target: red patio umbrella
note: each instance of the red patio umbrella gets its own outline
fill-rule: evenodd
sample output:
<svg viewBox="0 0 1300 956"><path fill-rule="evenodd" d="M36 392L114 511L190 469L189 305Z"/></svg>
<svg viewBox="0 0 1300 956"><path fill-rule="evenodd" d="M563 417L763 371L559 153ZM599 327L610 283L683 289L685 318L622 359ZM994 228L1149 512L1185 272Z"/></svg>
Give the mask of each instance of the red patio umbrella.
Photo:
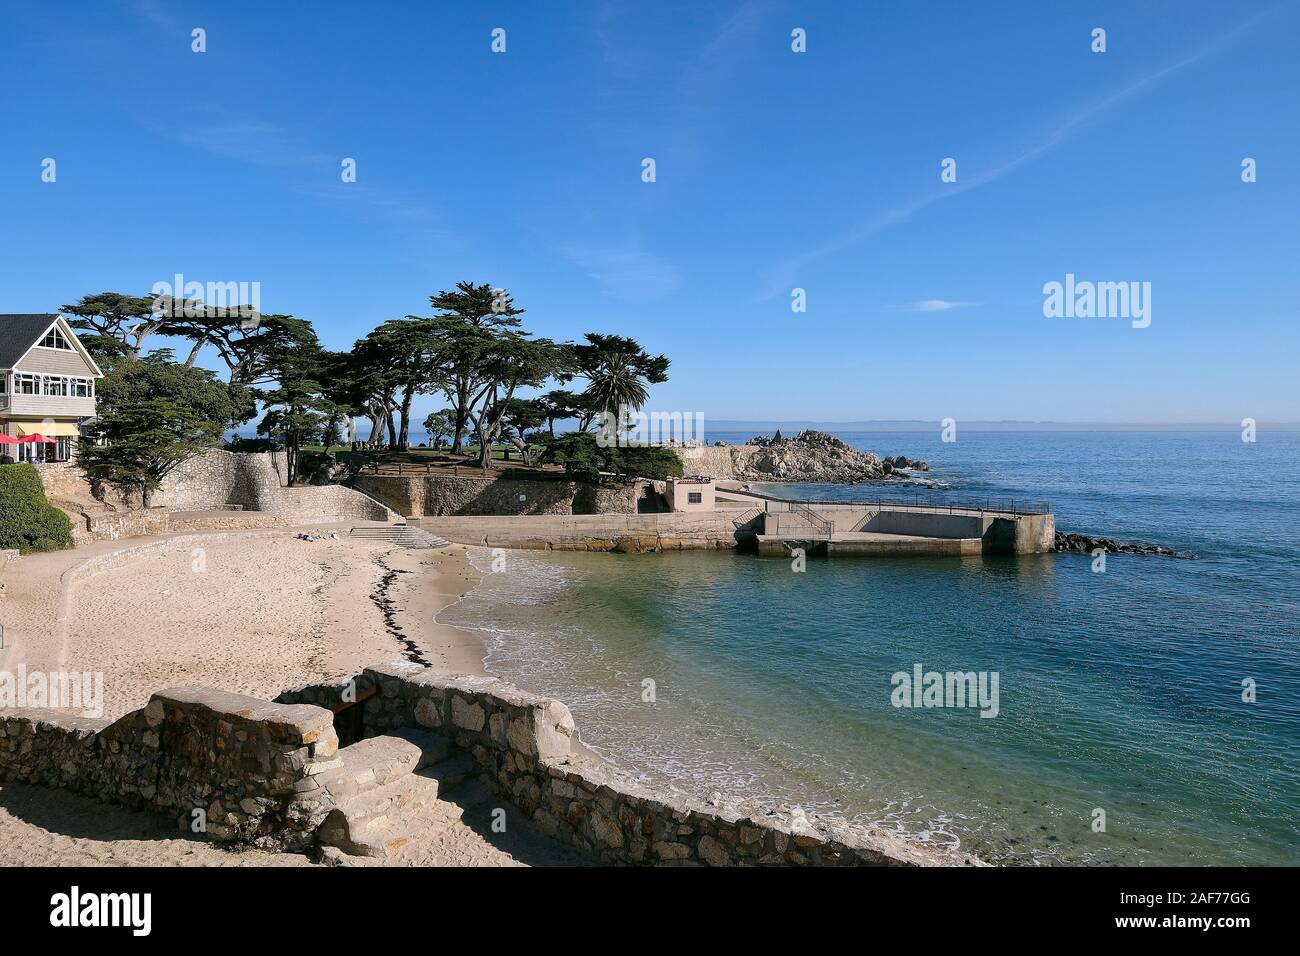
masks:
<svg viewBox="0 0 1300 956"><path fill-rule="evenodd" d="M18 444L19 440L11 437L6 434L0 432L0 444Z"/></svg>
<svg viewBox="0 0 1300 956"><path fill-rule="evenodd" d="M34 443L57 444L57 440L49 438L39 434L34 434L18 439L18 443Z"/></svg>

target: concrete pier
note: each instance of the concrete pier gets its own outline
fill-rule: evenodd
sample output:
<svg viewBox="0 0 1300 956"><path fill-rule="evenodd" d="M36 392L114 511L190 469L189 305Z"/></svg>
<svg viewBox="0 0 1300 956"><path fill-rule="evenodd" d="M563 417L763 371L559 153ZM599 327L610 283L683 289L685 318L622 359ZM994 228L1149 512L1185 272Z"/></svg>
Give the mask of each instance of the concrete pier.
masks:
<svg viewBox="0 0 1300 956"><path fill-rule="evenodd" d="M786 556L798 547L810 554L838 556L972 555L986 553L1038 553L1054 550L1054 516L1042 506L1034 510L990 505L794 502L728 489L712 511L694 513L421 517L410 522L453 542L492 547L555 550L610 551L654 551L741 548L772 556Z"/></svg>
<svg viewBox="0 0 1300 956"><path fill-rule="evenodd" d="M1054 516L1043 506L1033 511L1020 511L1009 505L971 506L928 504L793 502L768 501L764 514L763 529L756 537L758 552L764 555L786 555L795 547L830 556L939 555L963 555L987 553L1038 553L1054 550Z"/></svg>

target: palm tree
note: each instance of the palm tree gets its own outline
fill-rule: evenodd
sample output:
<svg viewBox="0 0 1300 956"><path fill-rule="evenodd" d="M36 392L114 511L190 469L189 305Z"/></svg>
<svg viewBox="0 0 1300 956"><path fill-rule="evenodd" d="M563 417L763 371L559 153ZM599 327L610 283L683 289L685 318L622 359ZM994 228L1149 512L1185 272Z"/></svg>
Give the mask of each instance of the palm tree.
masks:
<svg viewBox="0 0 1300 956"><path fill-rule="evenodd" d="M670 362L665 355L652 356L634 339L620 336L589 333L585 337L588 344L573 346L579 372L589 383L585 393L606 416L613 410L616 414L625 408L639 411L649 399L647 385L666 381Z"/></svg>

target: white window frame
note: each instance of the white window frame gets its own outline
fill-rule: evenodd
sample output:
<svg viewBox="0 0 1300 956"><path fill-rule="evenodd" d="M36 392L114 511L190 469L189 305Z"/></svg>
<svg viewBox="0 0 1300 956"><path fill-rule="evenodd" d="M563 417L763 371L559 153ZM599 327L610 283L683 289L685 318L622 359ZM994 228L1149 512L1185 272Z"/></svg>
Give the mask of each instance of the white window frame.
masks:
<svg viewBox="0 0 1300 956"><path fill-rule="evenodd" d="M25 395L48 397L88 399L95 399L95 380L91 378L33 373L13 372L12 376L0 375L0 394ZM61 387L62 391L50 391L54 387ZM23 387L31 387L32 391L24 391Z"/></svg>
<svg viewBox="0 0 1300 956"><path fill-rule="evenodd" d="M56 323L47 332L42 338L41 343L35 347L54 351L76 351ZM56 342L62 342L62 345L46 345L45 341L53 337Z"/></svg>

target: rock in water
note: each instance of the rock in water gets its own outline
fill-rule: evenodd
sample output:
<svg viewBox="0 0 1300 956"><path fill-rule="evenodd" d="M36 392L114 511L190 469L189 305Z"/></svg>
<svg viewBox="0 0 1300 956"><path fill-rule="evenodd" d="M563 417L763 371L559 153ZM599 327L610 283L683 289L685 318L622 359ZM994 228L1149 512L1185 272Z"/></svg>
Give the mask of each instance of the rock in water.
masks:
<svg viewBox="0 0 1300 956"><path fill-rule="evenodd" d="M1062 552L1090 554L1099 549L1109 553L1121 553L1154 555L1188 559L1196 558L1194 554L1169 549L1158 545L1121 542L1111 539L1057 531L1055 535L1055 551Z"/></svg>
<svg viewBox="0 0 1300 956"><path fill-rule="evenodd" d="M931 469L928 463L918 459L909 458L909 456L900 455L883 459L883 464L889 467L890 470L897 470L904 469L916 471L928 472Z"/></svg>

